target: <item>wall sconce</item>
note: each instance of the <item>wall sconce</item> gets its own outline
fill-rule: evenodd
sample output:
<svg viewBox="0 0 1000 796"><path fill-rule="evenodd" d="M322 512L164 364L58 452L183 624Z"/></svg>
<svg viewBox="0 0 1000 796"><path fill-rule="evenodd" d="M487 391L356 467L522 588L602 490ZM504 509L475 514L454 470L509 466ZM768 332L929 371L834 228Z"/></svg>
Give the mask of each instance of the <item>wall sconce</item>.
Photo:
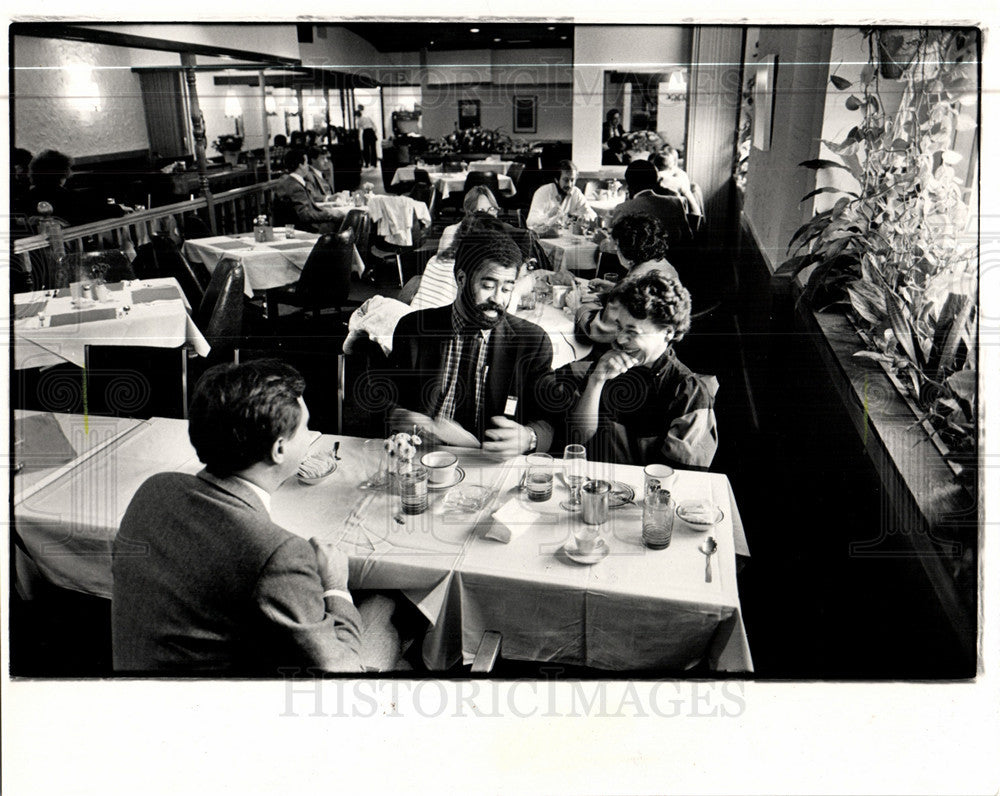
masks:
<svg viewBox="0 0 1000 796"><path fill-rule="evenodd" d="M83 64L76 64L65 67L68 74L67 87L69 104L80 113L100 112L102 107L100 91L93 77L93 72L90 66Z"/></svg>
<svg viewBox="0 0 1000 796"><path fill-rule="evenodd" d="M264 105L266 114L274 117L278 112L278 108L276 100L273 93L268 92L265 97Z"/></svg>
<svg viewBox="0 0 1000 796"><path fill-rule="evenodd" d="M237 96L230 90L225 97L224 113L227 118L237 118L242 116L242 108Z"/></svg>

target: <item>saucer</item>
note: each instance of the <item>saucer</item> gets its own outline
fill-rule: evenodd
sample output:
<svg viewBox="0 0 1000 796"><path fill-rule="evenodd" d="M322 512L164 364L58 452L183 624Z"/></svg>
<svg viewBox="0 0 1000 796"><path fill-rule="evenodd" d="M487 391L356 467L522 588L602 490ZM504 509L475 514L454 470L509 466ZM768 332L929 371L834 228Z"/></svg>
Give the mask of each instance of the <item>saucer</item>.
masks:
<svg viewBox="0 0 1000 796"><path fill-rule="evenodd" d="M585 554L578 551L576 545L575 540L571 540L564 545L562 549L568 557L575 562L586 565L596 564L605 558L609 553L609 547L603 538L598 540L593 550L589 553Z"/></svg>
<svg viewBox="0 0 1000 796"><path fill-rule="evenodd" d="M456 466L455 475L456 476L451 483L436 484L428 482L428 490L433 491L437 491L449 489L464 480L466 474L461 466Z"/></svg>
<svg viewBox="0 0 1000 796"><path fill-rule="evenodd" d="M610 509L618 508L624 505L630 505L634 503L635 493L633 488L627 484L619 481L612 482L612 489L609 495L608 505Z"/></svg>

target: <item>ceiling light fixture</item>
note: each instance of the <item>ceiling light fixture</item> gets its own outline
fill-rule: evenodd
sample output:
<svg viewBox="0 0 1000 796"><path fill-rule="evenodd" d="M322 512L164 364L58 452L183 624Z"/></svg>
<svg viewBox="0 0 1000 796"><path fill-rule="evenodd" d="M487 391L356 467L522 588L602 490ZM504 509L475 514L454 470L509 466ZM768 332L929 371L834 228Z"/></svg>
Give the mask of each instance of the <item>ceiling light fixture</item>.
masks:
<svg viewBox="0 0 1000 796"><path fill-rule="evenodd" d="M479 33L481 29L473 27L475 28L470 28L470 32L473 33Z"/></svg>

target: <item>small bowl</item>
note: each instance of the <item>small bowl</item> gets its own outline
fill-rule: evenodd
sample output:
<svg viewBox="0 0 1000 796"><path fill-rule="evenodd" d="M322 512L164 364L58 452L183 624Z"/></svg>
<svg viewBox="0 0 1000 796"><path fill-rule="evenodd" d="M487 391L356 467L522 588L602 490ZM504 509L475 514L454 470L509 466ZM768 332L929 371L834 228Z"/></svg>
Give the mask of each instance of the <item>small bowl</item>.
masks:
<svg viewBox="0 0 1000 796"><path fill-rule="evenodd" d="M676 515L682 520L696 530L702 531L711 529L724 519L724 513L719 507L705 500L688 500L682 502L677 506Z"/></svg>
<svg viewBox="0 0 1000 796"><path fill-rule="evenodd" d="M297 475L300 482L306 485L315 485L320 483L325 480L337 470L337 462L331 458L326 460L325 456L321 461L329 468L320 474L307 476L302 473L301 468ZM310 461L311 456L305 460L303 464Z"/></svg>

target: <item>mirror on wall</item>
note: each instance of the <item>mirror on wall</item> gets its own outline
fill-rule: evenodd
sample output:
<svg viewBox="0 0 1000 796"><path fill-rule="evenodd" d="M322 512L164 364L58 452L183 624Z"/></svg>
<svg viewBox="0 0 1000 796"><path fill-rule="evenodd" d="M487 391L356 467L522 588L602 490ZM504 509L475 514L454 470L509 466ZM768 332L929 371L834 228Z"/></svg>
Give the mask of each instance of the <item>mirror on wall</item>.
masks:
<svg viewBox="0 0 1000 796"><path fill-rule="evenodd" d="M689 73L689 67L677 66L654 71L606 71L604 91L604 118L612 108L621 112L621 123L626 133L638 131L654 132L666 143L677 149L682 163L686 146Z"/></svg>

